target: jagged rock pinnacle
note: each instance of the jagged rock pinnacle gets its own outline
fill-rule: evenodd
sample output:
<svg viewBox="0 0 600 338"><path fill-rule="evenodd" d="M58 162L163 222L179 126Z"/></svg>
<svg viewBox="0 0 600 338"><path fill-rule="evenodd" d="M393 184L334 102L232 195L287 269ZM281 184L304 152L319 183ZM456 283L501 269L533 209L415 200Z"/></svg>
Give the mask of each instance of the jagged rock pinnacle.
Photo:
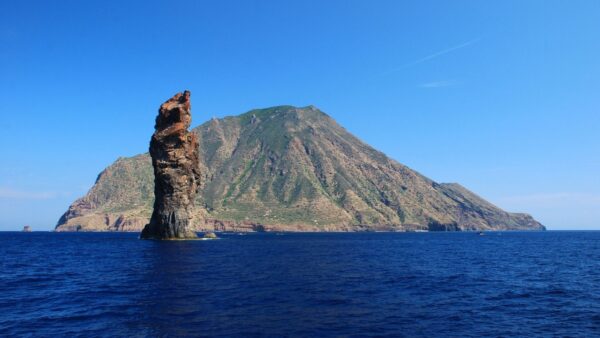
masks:
<svg viewBox="0 0 600 338"><path fill-rule="evenodd" d="M198 154L198 140L196 134L188 132L191 121L190 91L186 91L177 94L161 105L156 121L155 130L150 143L150 153L154 170L155 194L154 209L149 223L144 228L141 234L142 239L175 239L196 238L195 228L193 223L194 201L197 194L200 181L200 174Z"/></svg>

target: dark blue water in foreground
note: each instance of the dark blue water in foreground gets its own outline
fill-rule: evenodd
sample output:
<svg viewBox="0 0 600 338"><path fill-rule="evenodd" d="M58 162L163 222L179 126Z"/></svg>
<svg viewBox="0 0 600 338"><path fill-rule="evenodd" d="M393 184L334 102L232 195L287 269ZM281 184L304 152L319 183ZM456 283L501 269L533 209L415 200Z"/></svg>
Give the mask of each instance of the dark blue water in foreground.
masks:
<svg viewBox="0 0 600 338"><path fill-rule="evenodd" d="M596 336L600 334L600 232L542 232L536 233L489 233L482 237L474 233L403 233L287 234L280 236L274 234L224 235L222 240L166 242L137 240L137 234L115 233L0 233L0 336L24 335L43 336L330 336L421 336L432 337L455 336Z"/></svg>

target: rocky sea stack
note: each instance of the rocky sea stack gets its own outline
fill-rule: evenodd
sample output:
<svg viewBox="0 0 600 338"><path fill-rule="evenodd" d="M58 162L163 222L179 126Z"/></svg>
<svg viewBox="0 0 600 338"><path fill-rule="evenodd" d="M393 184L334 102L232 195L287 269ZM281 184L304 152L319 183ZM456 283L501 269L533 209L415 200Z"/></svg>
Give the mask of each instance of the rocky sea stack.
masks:
<svg viewBox="0 0 600 338"><path fill-rule="evenodd" d="M200 182L200 174L198 148L199 145L197 135L188 131L191 121L190 91L185 91L176 95L161 105L156 121L155 130L150 143L150 154L154 171L154 203L153 212L149 222L142 231L141 238L146 239L176 239L197 238L193 222L194 214L194 205Z"/></svg>

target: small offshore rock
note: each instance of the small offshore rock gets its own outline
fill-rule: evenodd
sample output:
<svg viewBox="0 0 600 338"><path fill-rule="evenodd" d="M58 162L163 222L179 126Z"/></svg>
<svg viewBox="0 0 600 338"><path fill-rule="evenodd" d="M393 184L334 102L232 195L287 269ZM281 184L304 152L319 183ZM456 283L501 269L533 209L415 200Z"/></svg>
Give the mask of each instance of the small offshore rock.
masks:
<svg viewBox="0 0 600 338"><path fill-rule="evenodd" d="M206 239L216 239L218 238L214 232L208 232L204 234L203 238Z"/></svg>

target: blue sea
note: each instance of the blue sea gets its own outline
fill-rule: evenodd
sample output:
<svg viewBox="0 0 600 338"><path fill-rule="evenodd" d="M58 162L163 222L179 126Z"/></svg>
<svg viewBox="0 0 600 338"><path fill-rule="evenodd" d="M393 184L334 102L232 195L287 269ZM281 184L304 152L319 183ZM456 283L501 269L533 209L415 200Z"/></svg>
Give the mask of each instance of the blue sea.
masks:
<svg viewBox="0 0 600 338"><path fill-rule="evenodd" d="M244 235L222 234L219 241L143 241L134 233L0 233L0 336L163 337L189 336L254 337L388 336L393 337L541 337L556 336L583 337L600 336L600 232L547 232L459 233L323 233L291 234L255 233Z"/></svg>

